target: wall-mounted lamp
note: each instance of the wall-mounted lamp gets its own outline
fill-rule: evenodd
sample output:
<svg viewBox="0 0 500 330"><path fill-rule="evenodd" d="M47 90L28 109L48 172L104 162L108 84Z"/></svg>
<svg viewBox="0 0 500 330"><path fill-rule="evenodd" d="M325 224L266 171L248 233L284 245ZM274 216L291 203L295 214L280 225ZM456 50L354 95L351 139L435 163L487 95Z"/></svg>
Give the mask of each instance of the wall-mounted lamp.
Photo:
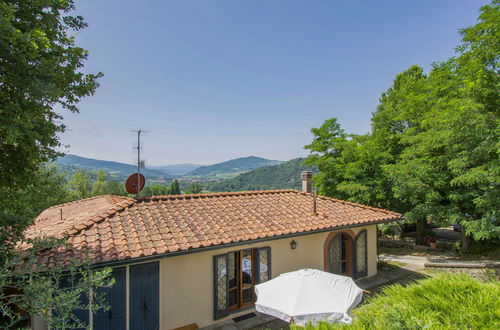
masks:
<svg viewBox="0 0 500 330"><path fill-rule="evenodd" d="M297 245L297 242L294 240L293 239L290 243L290 246L292 250L296 249Z"/></svg>

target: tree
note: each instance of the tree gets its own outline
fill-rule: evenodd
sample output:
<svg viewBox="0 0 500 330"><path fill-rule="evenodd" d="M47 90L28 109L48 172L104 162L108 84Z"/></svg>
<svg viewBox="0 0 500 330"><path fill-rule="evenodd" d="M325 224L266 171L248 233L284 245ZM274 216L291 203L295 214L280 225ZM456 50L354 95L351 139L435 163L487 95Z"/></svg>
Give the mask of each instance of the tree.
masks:
<svg viewBox="0 0 500 330"><path fill-rule="evenodd" d="M427 97L431 104L430 110L424 113L419 130L408 132L402 141L405 147L400 160L397 164L389 168L395 183L395 191L407 190L407 196L415 195L420 191L426 196L426 200L438 208L421 209L422 213L437 218L461 223L464 227L462 239L463 249L466 251L470 235L476 240L500 239L499 210L500 188L498 184L500 177L500 169L498 144L500 140L500 121L499 117L500 97L498 88L500 81L498 62L500 55L500 16L499 1L494 1L489 5L482 7L480 16L476 25L461 30L462 42L457 48L458 56L447 61L435 64L428 77L428 90Z"/></svg>
<svg viewBox="0 0 500 330"><path fill-rule="evenodd" d="M171 185L169 190L169 194L173 195L177 195L181 194L180 187L178 180L174 180Z"/></svg>
<svg viewBox="0 0 500 330"><path fill-rule="evenodd" d="M104 195L107 194L107 188L108 184L107 177L107 173L103 170L101 170L96 173L96 179L92 185L92 190L91 195L94 196Z"/></svg>
<svg viewBox="0 0 500 330"><path fill-rule="evenodd" d="M89 328L89 324L84 324L73 311L83 309L95 312L109 307L106 303L105 296L99 293L94 289L102 287L109 287L114 284L114 279L110 278L111 268L92 270L86 258L72 258L66 266L58 265L47 267L41 258L39 251L49 251L54 248L60 248L66 245L64 240L52 238L28 240L24 243L31 246L23 251L16 251L4 245L0 246L0 250L3 262L0 271L0 310L2 317L0 325L3 329L9 329L20 328L23 315L22 310L39 316L46 321L49 329Z"/></svg>
<svg viewBox="0 0 500 330"><path fill-rule="evenodd" d="M109 269L89 272L87 260L76 260L83 263L76 267L70 265L64 269L48 266L32 258L43 248L61 246L60 242L43 242L44 246L32 242L20 253L19 249L24 246L23 230L33 222L35 210L47 203L64 198L60 190L47 191L44 184L48 182L54 188L53 182L61 179L52 173L47 177L40 177L39 172L41 166L58 155L56 149L60 144L57 134L65 130L61 111L55 111L54 107L77 113L77 104L82 97L93 94L98 85L97 80L102 74L86 74L81 71L88 52L75 44L74 33L87 26L82 17L69 15L74 8L74 0L0 0L0 197L6 197L0 203L0 310L2 321L13 327L20 316L19 307L30 314L37 314L49 323L50 328L68 328L74 319L70 316L72 309L80 307L76 299L83 292L91 294L98 288L107 285L104 280L109 274ZM56 285L68 272L72 272L83 279L78 286L64 289ZM35 201L34 206L29 205L29 201Z"/></svg>
<svg viewBox="0 0 500 330"><path fill-rule="evenodd" d="M20 237L23 229L43 210L51 206L69 201L72 197L66 187L66 179L64 174L60 173L54 165L44 165L32 175L31 184L15 189L8 187L0 187L0 240L4 235Z"/></svg>
<svg viewBox="0 0 500 330"><path fill-rule="evenodd" d="M191 183L186 191L187 194L198 194L202 192L203 190L203 188L199 183L195 182L193 183Z"/></svg>
<svg viewBox="0 0 500 330"><path fill-rule="evenodd" d="M394 201L390 206L395 210L404 214L407 221L416 223L417 227L416 244L424 244L427 222L440 206L443 199L441 188L438 184L444 180L442 172L434 170L437 165L430 159L423 163L414 162L406 164L400 160L403 155L408 152L408 137L422 131L423 118L432 108L432 103L429 97L430 89L427 75L423 74L423 69L417 66L412 66L407 70L397 75L391 88L383 94L378 107L372 118L372 138L388 155L383 162L378 165L382 171L378 174L384 178L387 189L387 197ZM438 220L434 217L434 221Z"/></svg>
<svg viewBox="0 0 500 330"><path fill-rule="evenodd" d="M499 214L500 180L499 143L500 139L499 96L500 76L498 61L500 54L500 2L496 0L483 7L476 25L461 30L462 42L457 48L458 55L443 62L434 64L430 73L425 75L419 66L413 66L397 76L392 87L382 95L377 111L373 114L370 134L362 136L348 135L340 127L335 119L329 119L319 128L312 128L313 142L305 147L312 152L306 160L308 164L317 165L320 171L315 180L322 194L380 207L387 207L405 214L406 220L417 222L417 244L423 244L426 221L449 223L456 221L463 225L463 246L466 250L469 235L478 240L500 238Z"/></svg>
<svg viewBox="0 0 500 330"><path fill-rule="evenodd" d="M154 185L149 185L145 187L141 194L145 196L155 196L168 195L170 191L170 187L165 186L165 185L156 184Z"/></svg>
<svg viewBox="0 0 500 330"><path fill-rule="evenodd" d="M91 177L89 173L83 170L79 170L74 173L70 181L70 187L71 185L73 195L75 200L87 198L92 195L92 188Z"/></svg>
<svg viewBox="0 0 500 330"><path fill-rule="evenodd" d="M123 183L115 180L111 180L106 182L105 193L107 194L121 196L127 196L128 194L126 191Z"/></svg>
<svg viewBox="0 0 500 330"><path fill-rule="evenodd" d="M72 0L61 1L57 0L9 0L0 2L0 165L0 187L8 187L17 188L30 183L32 176L42 164L58 155L55 149L60 143L56 134L65 130L65 126L61 122L62 114L53 110L56 105L73 112L78 112L76 104L84 96L92 95L98 86L97 80L102 74L85 74L80 71L88 55L86 51L75 44L74 32L87 26L82 17L68 15L75 8Z"/></svg>
<svg viewBox="0 0 500 330"><path fill-rule="evenodd" d="M335 118L327 119L321 127L311 129L313 136L313 142L305 147L312 153L305 159L305 164L318 167L319 172L314 179L315 184L319 189L319 194L380 207L389 207L391 199L387 193L387 186L381 173L380 164L384 163L387 156L383 149L368 135L349 135L342 129Z"/></svg>

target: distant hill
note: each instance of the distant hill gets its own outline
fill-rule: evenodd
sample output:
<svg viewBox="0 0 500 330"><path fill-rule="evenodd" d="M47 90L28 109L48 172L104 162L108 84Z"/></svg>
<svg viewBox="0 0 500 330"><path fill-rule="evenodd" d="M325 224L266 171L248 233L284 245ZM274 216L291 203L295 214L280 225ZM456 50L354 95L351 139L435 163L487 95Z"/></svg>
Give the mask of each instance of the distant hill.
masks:
<svg viewBox="0 0 500 330"><path fill-rule="evenodd" d="M241 174L233 178L220 182L208 184L207 189L215 192L226 191L264 190L275 189L301 189L301 172L305 170L312 170L314 173L318 171L303 165L304 158L297 158L277 165L258 168L249 172Z"/></svg>
<svg viewBox="0 0 500 330"><path fill-rule="evenodd" d="M193 171L198 168L202 166L202 165L186 163L187 164L177 164L158 166L149 166L150 169L158 170L165 173L166 174L174 176L180 176L184 175L189 172Z"/></svg>
<svg viewBox="0 0 500 330"><path fill-rule="evenodd" d="M208 178L215 178L220 177L225 175L234 176L238 174L250 171L261 167L277 165L284 162L275 160L271 160L253 156L248 156L250 157L239 158L211 165L206 166L202 166L192 171L185 174L185 176L193 177Z"/></svg>
<svg viewBox="0 0 500 330"><path fill-rule="evenodd" d="M82 157L70 154L57 158L56 164L60 169L66 172L70 175L76 171L81 169L89 171L94 171L103 170L109 173L110 176L118 180L124 180L131 174L137 172L137 167L133 165L111 161L106 161ZM141 171L147 179L169 179L171 176L159 170L149 169L141 169Z"/></svg>

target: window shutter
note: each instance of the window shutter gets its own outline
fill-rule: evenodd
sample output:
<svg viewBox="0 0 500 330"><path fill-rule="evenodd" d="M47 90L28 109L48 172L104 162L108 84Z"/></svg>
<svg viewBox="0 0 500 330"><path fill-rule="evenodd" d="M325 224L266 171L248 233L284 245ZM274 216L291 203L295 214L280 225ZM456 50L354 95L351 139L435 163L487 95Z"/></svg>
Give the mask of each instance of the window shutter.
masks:
<svg viewBox="0 0 500 330"><path fill-rule="evenodd" d="M328 246L328 271L332 273L339 274L341 274L341 234L336 234L331 240Z"/></svg>
<svg viewBox="0 0 500 330"><path fill-rule="evenodd" d="M96 312L93 317L93 330L118 329L125 329L126 319L126 267L119 267L117 268L113 268L112 272L112 276L115 280L115 284L111 287L107 288L98 288L96 291L96 295L101 296L110 308L108 311L102 309Z"/></svg>
<svg viewBox="0 0 500 330"><path fill-rule="evenodd" d="M216 320L228 315L229 315L228 298L228 255L226 254L214 256L214 319Z"/></svg>
<svg viewBox="0 0 500 330"><path fill-rule="evenodd" d="M255 259L256 279L256 284L262 283L267 281L271 279L272 274L271 269L271 248L269 247L257 248L255 254L256 255Z"/></svg>
<svg viewBox="0 0 500 330"><path fill-rule="evenodd" d="M355 278L367 277L367 230L363 230L356 236L354 246L355 244L354 262L355 260Z"/></svg>
<svg viewBox="0 0 500 330"><path fill-rule="evenodd" d="M82 279L80 274L76 275L70 275L62 277L60 283L60 289L72 290L79 285ZM88 326L89 324L89 310L84 308L73 309L73 317L78 319L83 325ZM88 297L86 293L81 293L79 297L79 304L83 307L87 307L89 302ZM77 328L78 323L74 320L69 320L70 324L74 327L71 329L82 330L86 328Z"/></svg>

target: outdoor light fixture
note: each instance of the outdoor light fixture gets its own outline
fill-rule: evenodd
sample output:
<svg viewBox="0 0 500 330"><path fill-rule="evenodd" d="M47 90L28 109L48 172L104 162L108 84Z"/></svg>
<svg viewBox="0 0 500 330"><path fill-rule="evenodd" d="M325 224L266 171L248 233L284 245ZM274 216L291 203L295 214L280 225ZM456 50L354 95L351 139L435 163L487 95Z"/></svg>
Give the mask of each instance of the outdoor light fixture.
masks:
<svg viewBox="0 0 500 330"><path fill-rule="evenodd" d="M293 239L290 243L290 246L292 250L296 249L297 245L297 242L294 240Z"/></svg>

